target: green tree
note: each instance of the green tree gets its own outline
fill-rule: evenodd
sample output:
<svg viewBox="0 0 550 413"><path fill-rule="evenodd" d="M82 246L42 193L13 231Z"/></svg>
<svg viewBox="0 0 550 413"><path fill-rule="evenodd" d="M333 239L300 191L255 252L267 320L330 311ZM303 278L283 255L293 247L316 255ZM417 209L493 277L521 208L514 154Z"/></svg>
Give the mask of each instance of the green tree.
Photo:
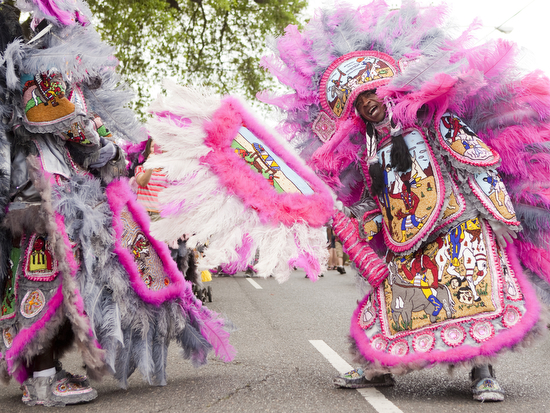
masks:
<svg viewBox="0 0 550 413"><path fill-rule="evenodd" d="M297 16L306 6L308 0L87 0L94 15L97 29L105 40L116 47L116 56L121 62L120 73L139 95L134 107L140 112L149 103L153 85L158 85L164 76L176 76L178 83L191 85L202 84L211 86L221 93L237 91L249 98L273 82L259 66L259 58L265 50L265 37L269 35L280 36L288 24L297 24Z"/></svg>

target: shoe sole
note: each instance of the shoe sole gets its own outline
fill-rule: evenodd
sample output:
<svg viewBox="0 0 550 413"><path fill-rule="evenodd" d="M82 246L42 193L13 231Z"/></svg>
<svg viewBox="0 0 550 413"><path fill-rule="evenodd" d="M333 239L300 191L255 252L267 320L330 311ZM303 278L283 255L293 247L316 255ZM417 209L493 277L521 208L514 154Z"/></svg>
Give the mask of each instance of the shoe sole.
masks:
<svg viewBox="0 0 550 413"><path fill-rule="evenodd" d="M484 392L479 394L473 395L473 399L477 401L483 402L490 401L488 402L494 401L496 402L505 400L504 399L504 395L500 393L494 392Z"/></svg>
<svg viewBox="0 0 550 413"><path fill-rule="evenodd" d="M343 388L348 388L355 389L359 388L380 387L390 387L395 385L395 382L393 378L385 379L385 382L370 382L365 380L361 380L354 383L341 378L336 378L332 380L334 385Z"/></svg>

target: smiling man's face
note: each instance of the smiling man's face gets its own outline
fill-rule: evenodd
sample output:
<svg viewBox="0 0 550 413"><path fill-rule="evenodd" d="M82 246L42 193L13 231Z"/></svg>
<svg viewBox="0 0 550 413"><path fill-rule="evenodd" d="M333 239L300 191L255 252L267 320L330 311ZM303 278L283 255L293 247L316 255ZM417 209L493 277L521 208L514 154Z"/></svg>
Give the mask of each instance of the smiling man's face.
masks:
<svg viewBox="0 0 550 413"><path fill-rule="evenodd" d="M376 95L375 91L367 91L360 94L357 98L355 102L355 107L360 116L364 119L369 122L376 123L381 122L385 117L386 112L386 108L382 101Z"/></svg>

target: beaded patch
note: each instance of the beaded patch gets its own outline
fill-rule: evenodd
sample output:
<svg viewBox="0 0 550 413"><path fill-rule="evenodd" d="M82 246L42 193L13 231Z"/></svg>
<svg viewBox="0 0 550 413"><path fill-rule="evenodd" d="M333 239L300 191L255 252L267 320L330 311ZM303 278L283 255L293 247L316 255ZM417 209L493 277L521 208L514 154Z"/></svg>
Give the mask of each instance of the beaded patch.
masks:
<svg viewBox="0 0 550 413"><path fill-rule="evenodd" d="M62 121L74 116L75 106L66 98L65 93L66 86L59 74L52 74L42 73L35 76L24 74L20 77L23 84L23 103L26 117L30 125L51 125Z"/></svg>
<svg viewBox="0 0 550 413"><path fill-rule="evenodd" d="M441 334L442 339L445 344L451 347L456 347L462 344L466 337L466 331L462 326L458 324L454 324L446 327L442 329Z"/></svg>
<svg viewBox="0 0 550 413"><path fill-rule="evenodd" d="M335 132L336 131L336 127L335 123L324 111L320 111L318 116L315 120L312 126L313 132L324 142L330 139Z"/></svg>
<svg viewBox="0 0 550 413"><path fill-rule="evenodd" d="M431 351L435 345L435 336L433 332L429 331L415 335L412 341L414 351L424 353Z"/></svg>
<svg viewBox="0 0 550 413"><path fill-rule="evenodd" d="M468 182L474 194L482 203L487 210L498 220L510 225L520 225L516 217L515 210L513 206L511 198L499 174L496 170L490 169L482 173L476 174L469 178Z"/></svg>
<svg viewBox="0 0 550 413"><path fill-rule="evenodd" d="M489 321L484 320L473 323L470 329L470 334L474 340L475 340L479 343L486 341L494 336L495 332L493 325Z"/></svg>
<svg viewBox="0 0 550 413"><path fill-rule="evenodd" d="M521 320L522 316L521 312L517 307L510 305L509 304L506 308L502 317L502 321L503 325L507 328L509 328L515 325Z"/></svg>
<svg viewBox="0 0 550 413"><path fill-rule="evenodd" d="M398 336L400 332L413 331L448 320L482 316L488 313L496 314L502 307L500 290L495 282L498 278L494 265L488 265L487 244L487 231L483 232L480 219L473 219L460 224L413 254L398 257L390 251L385 258L391 275L383 282L378 299L385 303L387 314L391 314L391 318L382 324L389 337ZM495 262L497 257L490 257Z"/></svg>
<svg viewBox="0 0 550 413"><path fill-rule="evenodd" d="M463 163L471 165L484 167L496 165L500 160L500 156L490 148L458 117L448 112L441 117L437 131L439 140L443 148L454 158Z"/></svg>
<svg viewBox="0 0 550 413"><path fill-rule="evenodd" d="M469 359L471 354L489 354L507 346L509 336L525 335L522 329L523 324L535 321L524 316L531 307L528 298L529 290L519 291L524 275L517 274L506 253L498 247L488 224L482 220L473 219L462 223L412 255L398 256L390 252L386 257L389 273L384 283L365 296L355 311L350 331L359 351L370 362L379 362L389 366L414 365L420 361L452 363ZM369 302L376 303L376 320L367 327L361 319L366 309L374 308ZM516 253L512 244L510 253ZM474 295L471 284L475 290L478 301ZM437 275L442 268L441 278Z"/></svg>
<svg viewBox="0 0 550 413"><path fill-rule="evenodd" d="M58 263L54 256L50 243L46 236L33 234L26 249L25 258L24 274L27 279L34 281L52 281L58 275Z"/></svg>
<svg viewBox="0 0 550 413"><path fill-rule="evenodd" d="M391 167L390 154L393 145L391 139L378 150L378 159L383 168L384 180L383 194L377 197L379 207L384 217L382 225L385 238L390 248L397 252L403 252L411 249L433 230L439 218L440 212L445 202L445 186L438 165L430 148L421 131L413 130L404 137L405 142L411 153L413 163L411 169L406 172L397 172Z"/></svg>
<svg viewBox="0 0 550 413"><path fill-rule="evenodd" d="M99 136L95 128L95 123L88 119L86 119L81 121L73 123L70 127L70 129L57 133L62 139L66 141L78 143L79 145L88 146L99 145Z"/></svg>
<svg viewBox="0 0 550 413"><path fill-rule="evenodd" d="M359 323L362 328L367 329L371 327L374 323L376 319L376 308L375 303L373 303L372 295L371 295L361 310L360 315Z"/></svg>
<svg viewBox="0 0 550 413"><path fill-rule="evenodd" d="M131 253L140 274L142 280L149 289L154 290L161 290L172 283L166 274L160 258L152 246L150 242L133 218L125 205L121 212L120 218L123 223L124 231L122 235L122 245L126 247Z"/></svg>
<svg viewBox="0 0 550 413"><path fill-rule="evenodd" d="M39 314L46 304L46 300L44 295L42 291L38 289L32 291L28 291L22 299L20 311L24 318L32 318Z"/></svg>
<svg viewBox="0 0 550 413"><path fill-rule="evenodd" d="M14 336L15 336L13 327L9 327L11 328L7 328L3 329L3 341L6 348L6 349L10 349L13 343Z"/></svg>
<svg viewBox="0 0 550 413"><path fill-rule="evenodd" d="M314 193L312 189L307 182L292 170L283 159L279 157L264 143L262 139L254 134L247 128L243 126L239 130L231 145L237 155L244 161L250 165L251 169L264 177L275 190L278 193L301 193L306 195L310 195Z"/></svg>
<svg viewBox="0 0 550 413"><path fill-rule="evenodd" d="M364 235L368 241L371 241L375 235L379 233L382 227L382 216L379 210L376 210L375 213L370 214L364 217L363 231Z"/></svg>
<svg viewBox="0 0 550 413"><path fill-rule="evenodd" d="M88 386L83 386L81 383L72 381L66 378L63 379L58 381L53 387L52 391L54 395L59 396L64 396L66 397L71 395L88 393L94 390Z"/></svg>

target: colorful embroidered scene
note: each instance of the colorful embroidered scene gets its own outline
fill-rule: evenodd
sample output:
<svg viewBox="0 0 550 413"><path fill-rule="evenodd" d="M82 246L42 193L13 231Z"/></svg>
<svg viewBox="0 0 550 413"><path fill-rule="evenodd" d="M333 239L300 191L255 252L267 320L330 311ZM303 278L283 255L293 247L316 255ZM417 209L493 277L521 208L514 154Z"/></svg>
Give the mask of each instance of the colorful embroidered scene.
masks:
<svg viewBox="0 0 550 413"><path fill-rule="evenodd" d="M331 71L326 80L325 93L327 102L331 112L337 117L343 116L342 115L351 92L361 85L380 79L391 78L396 74L390 63L383 60L380 57L366 54L364 55L357 55L357 53L352 53L353 57L346 59ZM377 88L373 83L372 89Z"/></svg>
<svg viewBox="0 0 550 413"><path fill-rule="evenodd" d="M516 218L515 210L513 206L511 198L498 172L494 169L488 169L486 172L475 174L473 180L471 177L469 182L474 193L483 203L486 208L498 219L512 225L518 225Z"/></svg>
<svg viewBox="0 0 550 413"><path fill-rule="evenodd" d="M25 277L33 281L51 281L56 277L58 264L51 249L51 245L46 236L34 234L31 237L25 253L25 261L24 271Z"/></svg>
<svg viewBox="0 0 550 413"><path fill-rule="evenodd" d="M65 84L59 75L54 73L50 74L42 73L35 76L22 74L21 79L23 90L23 102L25 106L25 113L27 118L30 123L41 124L39 123L50 124L67 118L73 114L75 110L75 106L65 97Z"/></svg>
<svg viewBox="0 0 550 413"><path fill-rule="evenodd" d="M124 207L121 212L120 218L123 224L124 230L122 237L122 245L131 253L142 280L149 289L157 291L163 289L172 283L163 270L164 267L160 258L150 242L132 216L127 207Z"/></svg>
<svg viewBox="0 0 550 413"><path fill-rule="evenodd" d="M484 165L493 163L495 159L494 153L490 149L460 118L447 112L441 117L440 124L441 143L455 156L463 162Z"/></svg>
<svg viewBox="0 0 550 413"><path fill-rule="evenodd" d="M519 283L504 252L494 243L485 224L474 219L458 226L417 253L404 257L388 256L390 272L388 279L374 291L366 296L358 309L356 324L368 340L370 348L376 351L402 357L412 353L427 353L442 346L456 348L463 346L477 346L517 326L523 319L526 309Z"/></svg>
<svg viewBox="0 0 550 413"><path fill-rule="evenodd" d="M245 162L249 164L252 170L261 174L278 193L301 193L309 195L314 193L310 186L286 164L283 160L278 157L256 136L251 131L245 127L241 127L238 134L233 140L231 146L234 150Z"/></svg>
<svg viewBox="0 0 550 413"><path fill-rule="evenodd" d="M398 257L391 253L387 255L386 260L390 269L390 275L383 285L383 293L387 314L392 314L387 321L387 335L392 336L403 331L412 331L448 320L457 320L474 317L484 313L498 314L503 309L498 286L498 278L493 265L488 265L488 259L500 260L496 257L491 259L487 254L487 241L478 218L462 223L414 254Z"/></svg>
<svg viewBox="0 0 550 413"><path fill-rule="evenodd" d="M408 171L403 173L394 171L391 166L390 155L392 145L390 141L378 152L379 161L382 166L384 175L384 187L383 194L378 197L380 208L385 217L384 224L395 244L413 242L426 223L436 220L438 211L434 206L441 205L443 201L440 186L441 181L437 170L433 167L434 163L428 148L421 133L415 130L403 137L411 152L413 163L412 168Z"/></svg>

